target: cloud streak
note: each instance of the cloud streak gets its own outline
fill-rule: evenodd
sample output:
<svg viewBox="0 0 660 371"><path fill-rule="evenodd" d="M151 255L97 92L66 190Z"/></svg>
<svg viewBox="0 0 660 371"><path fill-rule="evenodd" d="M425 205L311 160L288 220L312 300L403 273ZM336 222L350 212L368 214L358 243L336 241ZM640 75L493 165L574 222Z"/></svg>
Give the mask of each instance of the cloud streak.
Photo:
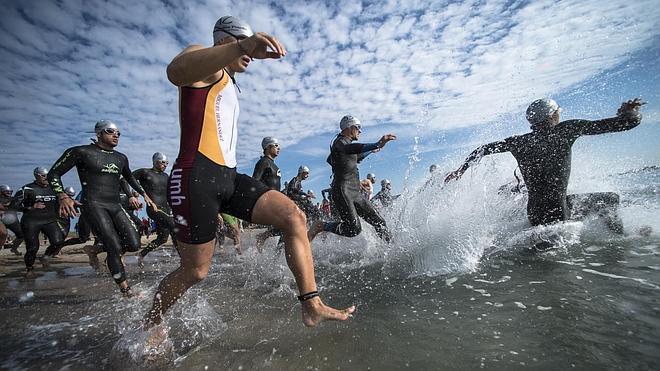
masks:
<svg viewBox="0 0 660 371"><path fill-rule="evenodd" d="M290 53L283 60L255 61L245 75L236 77L242 89L238 162L243 172L251 173L250 165L259 154L262 136L275 136L288 146L335 131L340 117L348 112L359 117L366 126L389 125L406 132L414 128L434 131L483 124L516 110L537 97L557 94L622 63L632 54L657 41L660 11L653 1L624 2L578 1L470 1L459 3L418 1L350 2L287 1L276 4L257 1L239 1L230 9L218 1L180 3L152 1L140 2L66 0L59 2L6 2L0 24L0 126L5 134L0 143L5 160L0 166L1 181L17 186L29 180L32 166L51 164L66 147L86 143L94 122L104 117L118 121L124 134L119 149L129 155L133 167L149 166L151 153L161 150L174 158L178 148L177 89L166 80L165 66L185 45L195 43L210 45L212 25L220 15L233 14L245 18L255 30L270 32L285 43ZM300 152L323 157L318 151L300 148Z"/></svg>

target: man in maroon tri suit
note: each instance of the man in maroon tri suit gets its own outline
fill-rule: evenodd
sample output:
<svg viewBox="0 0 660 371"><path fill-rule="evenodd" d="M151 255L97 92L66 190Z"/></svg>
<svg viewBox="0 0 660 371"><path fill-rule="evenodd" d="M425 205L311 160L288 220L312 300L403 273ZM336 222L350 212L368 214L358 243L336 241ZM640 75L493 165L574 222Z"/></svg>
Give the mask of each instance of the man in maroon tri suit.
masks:
<svg viewBox="0 0 660 371"><path fill-rule="evenodd" d="M179 88L181 137L179 154L171 173L168 189L168 197L175 220L180 256L180 267L162 280L155 295L152 307L145 317L145 330L161 323L163 314L192 286L207 277L214 250L217 214L226 213L255 224L271 225L284 232L287 262L296 280L302 306L302 321L307 326L315 326L326 320L347 320L356 307L339 310L326 306L321 300L317 291L310 243L307 237L305 216L292 201L280 192L269 189L259 181L236 171L236 151L239 107L234 75L245 71L252 59L278 59L287 55L284 46L273 36L259 32L253 33L248 25L236 17L228 16L218 19L214 29L214 46L191 45L174 58L167 68L168 79Z"/></svg>

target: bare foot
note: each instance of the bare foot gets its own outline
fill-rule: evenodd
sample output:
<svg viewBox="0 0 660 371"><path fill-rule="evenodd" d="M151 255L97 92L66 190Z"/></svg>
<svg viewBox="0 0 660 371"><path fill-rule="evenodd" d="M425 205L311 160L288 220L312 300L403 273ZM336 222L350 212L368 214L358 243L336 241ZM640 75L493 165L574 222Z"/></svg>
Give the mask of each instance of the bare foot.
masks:
<svg viewBox="0 0 660 371"><path fill-rule="evenodd" d="M89 263L92 268L97 271L100 269L100 263L97 254L96 248L92 245L85 245L83 249L86 254L87 254L89 259Z"/></svg>
<svg viewBox="0 0 660 371"><path fill-rule="evenodd" d="M234 246L236 250L238 255L242 255L242 252L240 243Z"/></svg>
<svg viewBox="0 0 660 371"><path fill-rule="evenodd" d="M314 239L317 234L323 231L323 222L319 220L318 220L313 223L308 231L307 235L310 242Z"/></svg>
<svg viewBox="0 0 660 371"><path fill-rule="evenodd" d="M136 298L141 298L143 297L142 292L134 291L136 290L129 289L128 291L122 292L123 297L127 299Z"/></svg>
<svg viewBox="0 0 660 371"><path fill-rule="evenodd" d="M257 250L260 254L263 253L264 247L264 245L270 234L270 231L266 231L259 234L255 237L256 241L256 246Z"/></svg>
<svg viewBox="0 0 660 371"><path fill-rule="evenodd" d="M32 279L36 277L37 275L34 271L33 269L27 269L25 273L25 278L30 279Z"/></svg>
<svg viewBox="0 0 660 371"><path fill-rule="evenodd" d="M50 268L50 261L51 257L47 255L42 255L44 256L39 257L39 260L43 266L43 268L48 269Z"/></svg>
<svg viewBox="0 0 660 371"><path fill-rule="evenodd" d="M352 306L343 310L338 310L331 307L327 306L321 301L320 297L316 297L303 302L302 307L303 324L308 327L313 327L325 321L332 320L344 321L350 318L355 310L355 306Z"/></svg>

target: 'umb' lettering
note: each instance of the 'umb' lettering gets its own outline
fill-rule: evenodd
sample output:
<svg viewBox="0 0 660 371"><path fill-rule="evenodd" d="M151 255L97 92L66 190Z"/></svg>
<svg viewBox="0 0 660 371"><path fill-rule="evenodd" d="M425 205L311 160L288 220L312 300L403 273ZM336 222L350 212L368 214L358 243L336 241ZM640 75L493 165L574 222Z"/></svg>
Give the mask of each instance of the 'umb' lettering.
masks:
<svg viewBox="0 0 660 371"><path fill-rule="evenodd" d="M186 198L185 196L181 195L182 191L182 169L173 169L170 177L169 188L170 198L170 202L172 206L176 206L181 205Z"/></svg>

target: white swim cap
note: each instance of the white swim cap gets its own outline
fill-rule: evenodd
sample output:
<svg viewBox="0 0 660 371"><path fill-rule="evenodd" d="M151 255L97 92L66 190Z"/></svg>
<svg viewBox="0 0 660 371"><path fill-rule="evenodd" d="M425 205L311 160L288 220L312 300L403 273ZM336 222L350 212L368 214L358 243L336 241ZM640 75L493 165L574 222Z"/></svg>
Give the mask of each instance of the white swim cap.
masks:
<svg viewBox="0 0 660 371"><path fill-rule="evenodd" d="M48 170L46 168L42 167L37 167L33 170L33 174L36 179L37 177L38 176L45 176L48 174Z"/></svg>
<svg viewBox="0 0 660 371"><path fill-rule="evenodd" d="M384 179L382 180L381 181L381 186L384 187L387 185L391 184L389 179Z"/></svg>
<svg viewBox="0 0 660 371"><path fill-rule="evenodd" d="M13 190L9 185L3 184L4 185L0 185L0 192L13 192Z"/></svg>
<svg viewBox="0 0 660 371"><path fill-rule="evenodd" d="M375 174L372 173L368 173L367 175L367 179L372 179L372 180L376 178Z"/></svg>
<svg viewBox="0 0 660 371"><path fill-rule="evenodd" d="M359 130L361 128L361 124L359 120L351 115L347 115L343 117L342 118L340 122L340 130L342 131L353 126L357 126Z"/></svg>
<svg viewBox="0 0 660 371"><path fill-rule="evenodd" d="M152 158L152 162L155 164L157 161L162 162L168 161L168 159L166 155L160 152L157 152L153 154Z"/></svg>
<svg viewBox="0 0 660 371"><path fill-rule="evenodd" d="M547 120L559 109L559 105L553 100L548 98L544 98L536 100L530 104L526 111L526 117L529 122L534 125L535 124L541 123Z"/></svg>
<svg viewBox="0 0 660 371"><path fill-rule="evenodd" d="M279 145L278 139L277 139L273 137L264 137L262 140L261 145L264 150L269 146L272 145Z"/></svg>
<svg viewBox="0 0 660 371"><path fill-rule="evenodd" d="M213 34L214 44L218 43L221 40L229 36L233 37L237 39L251 37L253 33L250 27L247 23L236 17L232 16L222 16L216 23L214 27Z"/></svg>
<svg viewBox="0 0 660 371"><path fill-rule="evenodd" d="M107 129L119 130L116 124L109 120L103 119L96 122L95 127L95 133L98 134L104 130Z"/></svg>
<svg viewBox="0 0 660 371"><path fill-rule="evenodd" d="M300 166L298 170L298 174L304 173L308 173L309 175L310 171L309 168L307 166L303 165L301 166Z"/></svg>

